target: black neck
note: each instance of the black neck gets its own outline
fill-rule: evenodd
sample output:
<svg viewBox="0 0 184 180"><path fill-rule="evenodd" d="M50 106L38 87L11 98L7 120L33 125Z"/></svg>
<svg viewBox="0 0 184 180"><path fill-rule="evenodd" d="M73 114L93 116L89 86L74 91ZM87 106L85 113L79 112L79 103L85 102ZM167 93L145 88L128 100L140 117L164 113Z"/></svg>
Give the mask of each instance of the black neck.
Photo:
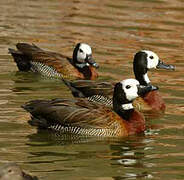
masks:
<svg viewBox="0 0 184 180"><path fill-rule="evenodd" d="M72 62L74 66L78 61L77 59L77 55L80 45L80 43L78 43L74 49L73 53Z"/></svg>
<svg viewBox="0 0 184 180"><path fill-rule="evenodd" d="M68 58L67 58L70 63L81 72L83 71L83 69L87 67L89 70L89 65L88 67L87 63L78 63L76 59Z"/></svg>
<svg viewBox="0 0 184 180"><path fill-rule="evenodd" d="M90 69L89 66L85 66L82 68L78 68L80 67L75 66L78 70L80 72L84 75L85 79L90 79L90 78L92 74Z"/></svg>
<svg viewBox="0 0 184 180"><path fill-rule="evenodd" d="M147 55L143 52L138 52L134 57L133 65L133 69L135 77L139 82L142 85L148 85L148 81L147 83L144 77L145 73L146 75L148 70L147 67L147 61L145 60L147 57Z"/></svg>
<svg viewBox="0 0 184 180"><path fill-rule="evenodd" d="M147 74L142 74L138 72L135 72L134 70L135 78L139 81L140 85L146 85L144 86L150 85L150 82L147 82L145 79L145 75Z"/></svg>
<svg viewBox="0 0 184 180"><path fill-rule="evenodd" d="M120 109L116 110L116 113L120 116L125 120L129 121L129 119L130 119L132 114L134 111L134 109L125 110L122 108L118 108Z"/></svg>
<svg viewBox="0 0 184 180"><path fill-rule="evenodd" d="M115 86L114 90L113 101L113 109L117 114L123 118L123 119L128 121L130 118L134 109L129 109L127 110L123 109L122 105L124 104L128 104L133 102L128 100L127 100L126 96L123 90L122 91L122 87L121 83L117 83Z"/></svg>

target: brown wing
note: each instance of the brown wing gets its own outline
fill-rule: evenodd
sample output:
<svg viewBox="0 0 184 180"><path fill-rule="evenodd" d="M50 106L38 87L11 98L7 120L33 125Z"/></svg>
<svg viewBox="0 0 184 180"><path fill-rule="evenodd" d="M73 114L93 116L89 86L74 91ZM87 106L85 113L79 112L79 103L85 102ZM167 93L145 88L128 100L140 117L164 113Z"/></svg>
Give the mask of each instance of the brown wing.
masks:
<svg viewBox="0 0 184 180"><path fill-rule="evenodd" d="M69 76L79 78L83 78L81 73L68 61L68 57L58 53L53 52L45 51L38 47L34 45L30 45L25 43L18 43L17 45L17 49L22 53L28 56L31 61L35 62L39 62L51 67L52 67L59 73L63 75L63 77L69 78L67 77ZM72 77L71 79L73 79Z"/></svg>
<svg viewBox="0 0 184 180"><path fill-rule="evenodd" d="M76 90L82 93L84 97L90 97L94 95L101 95L105 96L109 98L112 98L114 89L114 84L113 84L110 82L99 82L87 80L79 80L71 81L63 80L65 83L70 89L75 97L78 97L78 94L75 93L75 89Z"/></svg>
<svg viewBox="0 0 184 180"><path fill-rule="evenodd" d="M42 63L48 66L52 67L59 73L63 75L62 77L64 78L68 78L69 76L79 78L83 78L83 75L68 61L66 57L61 57L60 54L58 54L47 52L43 52L41 53L37 53L32 56L32 60L38 62Z"/></svg>
<svg viewBox="0 0 184 180"><path fill-rule="evenodd" d="M87 97L87 99L91 102L93 102L105 105L112 108L112 99L114 87L114 84L110 82L100 82L85 80L80 80L70 81L63 79L64 83L68 86L72 93L74 97L78 97L82 98Z"/></svg>
<svg viewBox="0 0 184 180"><path fill-rule="evenodd" d="M56 99L51 101L41 100L31 101L22 107L29 112L30 112L33 117L33 121L40 121L35 123L34 122L31 124L48 127L54 124L59 124L65 126L69 125L72 126L76 126L82 128L100 128L111 129L118 128L121 126L122 120L117 114L110 109L106 107L92 103L90 103L86 100L84 99L72 100Z"/></svg>

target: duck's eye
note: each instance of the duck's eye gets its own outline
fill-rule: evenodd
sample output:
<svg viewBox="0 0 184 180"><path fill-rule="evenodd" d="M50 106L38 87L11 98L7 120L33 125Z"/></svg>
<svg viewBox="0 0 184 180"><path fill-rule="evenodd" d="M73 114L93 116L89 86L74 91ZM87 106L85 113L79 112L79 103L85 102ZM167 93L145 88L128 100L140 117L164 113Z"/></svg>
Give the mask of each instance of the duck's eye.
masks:
<svg viewBox="0 0 184 180"><path fill-rule="evenodd" d="M82 53L83 53L83 50L81 49L78 50Z"/></svg>
<svg viewBox="0 0 184 180"><path fill-rule="evenodd" d="M129 85L127 85L126 88L127 89L131 88L131 86Z"/></svg>
<svg viewBox="0 0 184 180"><path fill-rule="evenodd" d="M10 173L13 171L10 169L7 171Z"/></svg>
<svg viewBox="0 0 184 180"><path fill-rule="evenodd" d="M152 56L150 56L150 59L154 59L154 57Z"/></svg>

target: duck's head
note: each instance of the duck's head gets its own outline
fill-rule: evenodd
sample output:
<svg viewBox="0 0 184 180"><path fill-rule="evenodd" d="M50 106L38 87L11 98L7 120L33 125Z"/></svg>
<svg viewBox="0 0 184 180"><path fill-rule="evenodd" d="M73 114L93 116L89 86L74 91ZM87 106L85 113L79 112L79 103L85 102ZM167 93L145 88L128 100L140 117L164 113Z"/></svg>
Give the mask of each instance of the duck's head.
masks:
<svg viewBox="0 0 184 180"><path fill-rule="evenodd" d="M21 169L17 164L13 163L8 163L6 164L1 167L0 168L0 179L8 180L9 179L15 179L20 180L24 179L23 177L23 173Z"/></svg>
<svg viewBox="0 0 184 180"><path fill-rule="evenodd" d="M127 120L130 118L130 114L133 109L134 109L132 104L133 100L139 96L141 96L146 93L152 90L152 86L146 86L140 85L139 81L138 81L135 79L126 79L116 84L114 88L113 101L113 108L115 112L116 112L125 119Z"/></svg>
<svg viewBox="0 0 184 180"><path fill-rule="evenodd" d="M75 48L73 52L73 60L75 64L78 68L84 68L86 66L90 66L90 65L96 68L100 67L99 66L92 57L92 51L91 47L87 44L83 43L78 43Z"/></svg>
<svg viewBox="0 0 184 180"><path fill-rule="evenodd" d="M172 65L166 64L162 61L159 58L157 54L151 51L147 50L143 50L138 52L137 52L134 57L133 66L134 73L136 78L142 85L146 85L150 84L150 81L147 75L147 71L151 69L162 69L173 70L176 68Z"/></svg>

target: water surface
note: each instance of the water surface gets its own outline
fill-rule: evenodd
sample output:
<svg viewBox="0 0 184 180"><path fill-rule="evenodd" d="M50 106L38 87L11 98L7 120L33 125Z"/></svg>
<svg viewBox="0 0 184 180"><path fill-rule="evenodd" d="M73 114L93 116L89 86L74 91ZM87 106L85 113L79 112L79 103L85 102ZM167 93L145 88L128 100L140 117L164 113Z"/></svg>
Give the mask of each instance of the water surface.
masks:
<svg viewBox="0 0 184 180"><path fill-rule="evenodd" d="M31 0L18 1L14 0L1 0L0 29L0 132L0 163L16 161L22 168L44 180L62 179L71 180L109 180L132 179L184 179L184 156L183 152L184 126L184 71L184 50L184 2L180 0L113 0L90 1L84 0L63 1L53 0L41 0L37 1ZM100 72L101 79L111 80L113 79L120 80L134 76L132 72L132 59L135 52L141 49L148 49L156 52L162 60L177 67L175 72L159 70L148 72L153 84L158 86L167 106L166 115L147 122L147 133L120 139L102 139L78 137L60 137L43 132L37 132L36 128L30 126L27 122L30 117L20 106L27 101L34 99L50 99L58 97L72 97L66 87L58 80L50 80L31 73L20 73L8 52L8 48L14 48L17 42L26 42L33 43L45 49L63 53L71 57L74 45L79 42L86 42L92 46L95 59L101 65Z"/></svg>

